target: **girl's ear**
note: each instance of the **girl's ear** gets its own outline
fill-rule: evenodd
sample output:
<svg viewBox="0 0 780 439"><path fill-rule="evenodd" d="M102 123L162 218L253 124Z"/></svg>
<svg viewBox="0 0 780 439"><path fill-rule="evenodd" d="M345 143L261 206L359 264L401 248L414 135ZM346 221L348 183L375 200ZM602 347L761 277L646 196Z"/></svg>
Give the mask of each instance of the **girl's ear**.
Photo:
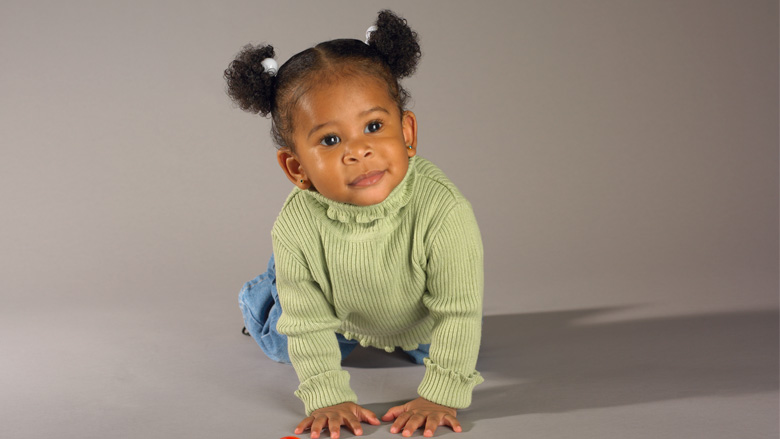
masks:
<svg viewBox="0 0 780 439"><path fill-rule="evenodd" d="M411 111L405 111L402 116L402 128L405 144L407 146L407 153L410 158L416 155L417 143L417 122L415 114Z"/></svg>
<svg viewBox="0 0 780 439"><path fill-rule="evenodd" d="M313 185L307 178L305 172L299 160L289 148L282 148L277 151L277 160L284 173L293 184L304 190L308 189Z"/></svg>

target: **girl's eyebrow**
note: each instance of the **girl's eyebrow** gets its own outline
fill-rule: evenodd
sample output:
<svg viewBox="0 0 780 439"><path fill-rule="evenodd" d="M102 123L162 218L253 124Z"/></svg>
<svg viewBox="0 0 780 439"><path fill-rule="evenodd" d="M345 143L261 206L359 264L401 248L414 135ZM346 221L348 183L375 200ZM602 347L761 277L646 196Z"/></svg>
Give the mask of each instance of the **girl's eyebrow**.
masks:
<svg viewBox="0 0 780 439"><path fill-rule="evenodd" d="M377 106L370 109L364 111L359 114L359 116L364 116L372 112L376 111L380 111L385 113L390 114L388 110L380 106Z"/></svg>
<svg viewBox="0 0 780 439"><path fill-rule="evenodd" d="M383 107L377 106L364 111L359 113L358 117L362 117L368 114L376 111L383 112L390 115L389 111ZM311 135L317 131L325 126L334 123L331 121L325 122L314 126L307 135L307 139L311 137Z"/></svg>

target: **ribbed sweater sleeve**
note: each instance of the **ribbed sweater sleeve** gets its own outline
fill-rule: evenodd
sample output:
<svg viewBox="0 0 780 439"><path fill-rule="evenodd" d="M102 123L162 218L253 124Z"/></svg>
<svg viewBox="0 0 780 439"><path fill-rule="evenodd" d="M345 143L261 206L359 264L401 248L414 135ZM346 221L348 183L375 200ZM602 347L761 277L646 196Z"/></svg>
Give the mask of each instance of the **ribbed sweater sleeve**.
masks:
<svg viewBox="0 0 780 439"><path fill-rule="evenodd" d="M297 256L278 240L274 239L274 250L277 267L277 288L286 293L280 296L280 301L284 311L277 325L278 331L287 335L289 355L299 379L300 385L295 393L304 403L307 416L317 409L349 401L357 403L357 397L350 387L348 372L341 369L341 356L335 331L339 328L340 322L336 317L333 309L312 277L311 273L304 260Z"/></svg>
<svg viewBox="0 0 780 439"><path fill-rule="evenodd" d="M426 372L418 390L420 396L436 403L455 408L464 408L470 406L473 387L482 382L482 377L475 369L481 336L483 283L483 249L479 230L471 206L464 198L448 212L437 231L428 250L427 293L422 299L435 321L431 338L430 357L425 360Z"/></svg>

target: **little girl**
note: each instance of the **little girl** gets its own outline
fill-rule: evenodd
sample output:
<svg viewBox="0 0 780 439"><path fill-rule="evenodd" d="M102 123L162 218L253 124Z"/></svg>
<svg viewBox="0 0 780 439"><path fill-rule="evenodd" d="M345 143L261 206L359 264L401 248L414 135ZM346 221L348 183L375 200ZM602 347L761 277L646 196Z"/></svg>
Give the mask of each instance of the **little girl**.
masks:
<svg viewBox="0 0 780 439"><path fill-rule="evenodd" d="M436 166L417 155L417 119L405 106L409 95L397 81L413 73L421 55L416 33L391 11L381 11L365 42L351 39L330 40L298 53L277 68L273 46L246 46L225 72L230 97L244 110L271 117L278 163L294 186L272 229L273 253L266 273L247 283L238 297L246 328L270 358L293 365L301 383L295 393L304 403L307 416L294 430L297 435L309 428L314 439L327 427L336 439L343 424L361 436L361 422L380 425L377 415L359 405L340 362L358 344L392 351L399 347L427 369L415 400L390 409L381 419L394 422L389 431L409 436L420 427L429 438L441 424L461 432L455 409L469 407L473 387L483 381L475 368L480 342L483 287L483 260L480 233L470 204Z"/></svg>

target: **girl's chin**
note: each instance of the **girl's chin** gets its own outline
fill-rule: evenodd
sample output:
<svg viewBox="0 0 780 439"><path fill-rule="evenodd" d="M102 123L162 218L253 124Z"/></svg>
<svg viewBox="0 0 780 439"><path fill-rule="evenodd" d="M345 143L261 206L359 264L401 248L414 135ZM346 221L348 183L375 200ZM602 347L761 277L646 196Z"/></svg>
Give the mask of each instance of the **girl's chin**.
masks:
<svg viewBox="0 0 780 439"><path fill-rule="evenodd" d="M350 200L347 203L360 206L368 206L382 203L389 195L392 192L383 181L378 184L372 185L368 187L358 188L351 188L349 196Z"/></svg>

